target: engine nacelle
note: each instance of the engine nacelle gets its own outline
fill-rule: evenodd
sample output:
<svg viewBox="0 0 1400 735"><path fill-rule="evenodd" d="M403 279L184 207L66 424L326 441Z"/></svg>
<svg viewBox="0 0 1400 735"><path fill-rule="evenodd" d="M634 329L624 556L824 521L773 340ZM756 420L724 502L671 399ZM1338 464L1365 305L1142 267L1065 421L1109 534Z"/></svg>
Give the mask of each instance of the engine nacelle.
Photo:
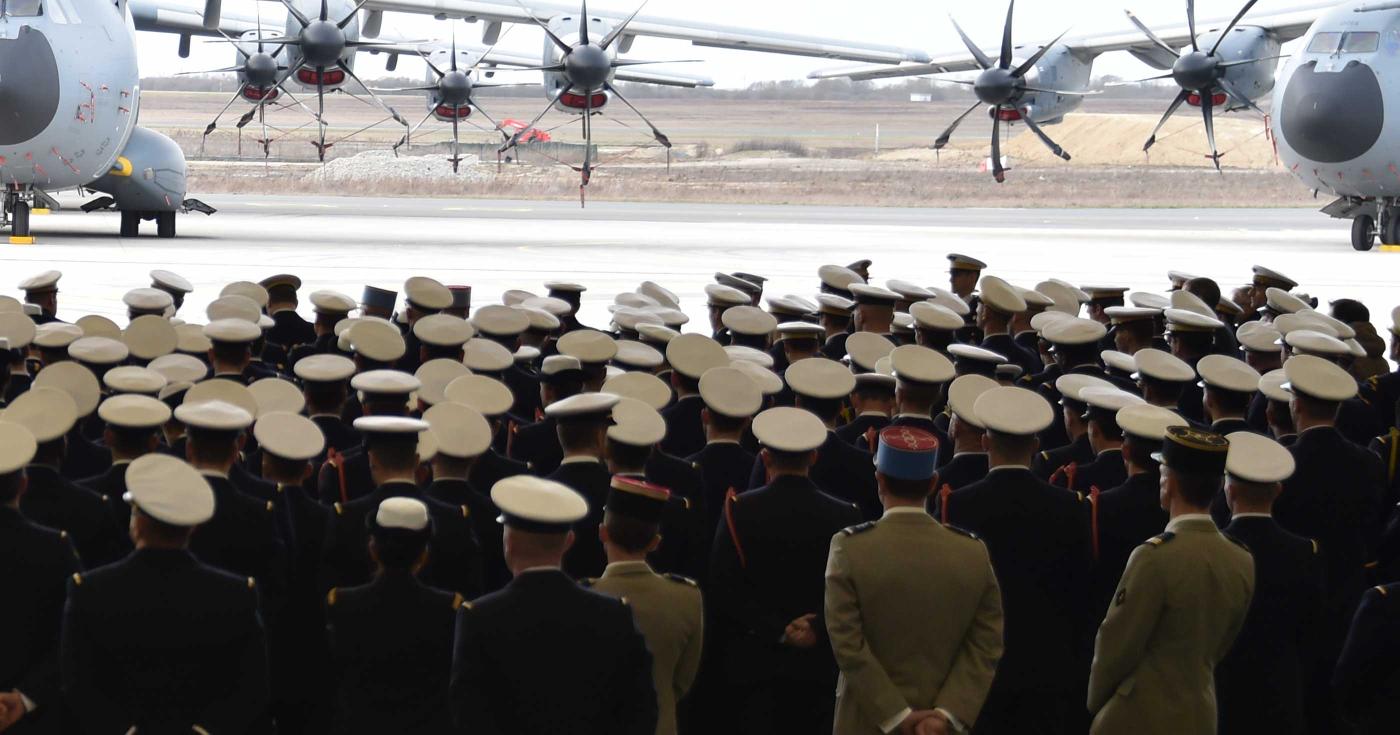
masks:
<svg viewBox="0 0 1400 735"><path fill-rule="evenodd" d="M1066 46L1056 45L1049 50L1026 75L1027 86L1069 91L1087 90L1090 85L1092 70L1092 58L1083 59ZM1060 95L1045 93L1026 93L1019 106L1028 110L1035 121L1042 122L1060 118L1078 108L1084 97L1077 95ZM1038 47L1017 48L1017 58L1012 65L1018 64L1036 51Z"/></svg>
<svg viewBox="0 0 1400 735"><path fill-rule="evenodd" d="M141 127L135 127L126 146L109 172L86 187L110 195L118 210L147 213L177 211L182 208L187 190L187 171L185 157L178 144L163 134Z"/></svg>
<svg viewBox="0 0 1400 735"><path fill-rule="evenodd" d="M1217 53L1225 63L1256 59L1268 59L1254 63L1239 65L1225 69L1225 78L1236 91L1254 102L1268 95L1274 88L1275 74L1281 49L1279 41L1269 32L1259 27L1237 26L1222 43ZM1209 50L1220 36L1219 31L1211 31L1199 36L1198 43L1202 49ZM1201 101L1192 100L1192 105L1199 105ZM1217 98L1216 105L1225 104Z"/></svg>

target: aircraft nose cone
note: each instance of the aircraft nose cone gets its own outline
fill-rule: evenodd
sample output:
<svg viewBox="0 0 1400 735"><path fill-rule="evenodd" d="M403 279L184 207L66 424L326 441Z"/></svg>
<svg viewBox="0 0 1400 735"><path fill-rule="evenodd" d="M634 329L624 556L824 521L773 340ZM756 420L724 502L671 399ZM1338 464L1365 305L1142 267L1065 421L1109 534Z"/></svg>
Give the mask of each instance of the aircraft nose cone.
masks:
<svg viewBox="0 0 1400 735"><path fill-rule="evenodd" d="M1012 101L1019 88L1019 81L1010 71L997 68L984 70L977 78L974 85L974 92L981 101L990 105L1001 105Z"/></svg>
<svg viewBox="0 0 1400 735"><path fill-rule="evenodd" d="M1195 91L1205 90L1213 87L1217 79L1219 68L1219 61L1217 57L1211 56L1204 52L1191 52L1183 55L1174 63L1172 73L1174 80L1184 89Z"/></svg>
<svg viewBox="0 0 1400 735"><path fill-rule="evenodd" d="M1288 83L1281 105L1281 134L1286 143L1302 157L1317 163L1342 163L1361 157L1375 146L1383 130L1385 113L1383 94L1378 80L1372 68L1352 60L1339 72L1316 72L1316 62L1308 62L1297 69Z"/></svg>
<svg viewBox="0 0 1400 735"><path fill-rule="evenodd" d="M606 81L611 68L611 62L605 50L595 45L590 44L577 46L564 58L566 75L574 86L590 91L598 90Z"/></svg>
<svg viewBox="0 0 1400 735"><path fill-rule="evenodd" d="M326 67L333 66L338 62L345 47L345 35L336 24L328 21L313 21L310 25L306 26L301 33L301 50L307 66L314 67Z"/></svg>
<svg viewBox="0 0 1400 735"><path fill-rule="evenodd" d="M60 78L52 48L43 34L31 27L22 27L15 39L0 39L0 144L11 145L26 142L43 132L54 118L59 102Z"/></svg>
<svg viewBox="0 0 1400 735"><path fill-rule="evenodd" d="M471 90L471 82L466 73L459 71L449 71L438 82L440 101L445 104L459 107L469 102Z"/></svg>
<svg viewBox="0 0 1400 735"><path fill-rule="evenodd" d="M276 61L271 55L264 53L254 53L246 61L244 67L244 74L248 82L256 87L263 88L269 87L276 82L278 74L278 65Z"/></svg>

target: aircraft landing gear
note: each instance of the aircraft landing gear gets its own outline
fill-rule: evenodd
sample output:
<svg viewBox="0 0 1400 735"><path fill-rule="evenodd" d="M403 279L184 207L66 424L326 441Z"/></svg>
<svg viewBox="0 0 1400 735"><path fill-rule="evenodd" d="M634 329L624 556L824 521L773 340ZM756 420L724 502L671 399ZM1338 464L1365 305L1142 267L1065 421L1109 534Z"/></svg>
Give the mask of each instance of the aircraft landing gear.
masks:
<svg viewBox="0 0 1400 735"><path fill-rule="evenodd" d="M174 238L176 234L176 212L171 211L167 212L160 212L156 214L157 230L157 234L159 238L166 239Z"/></svg>
<svg viewBox="0 0 1400 735"><path fill-rule="evenodd" d="M1400 245L1400 207L1390 206L1383 206L1380 211L1380 221L1377 234L1382 245ZM1357 234L1354 228L1353 233L1353 248L1362 249L1358 245ZM1364 239L1360 244L1365 244Z"/></svg>
<svg viewBox="0 0 1400 735"><path fill-rule="evenodd" d="M141 219L139 212L126 211L124 210L120 212L120 236L124 238L134 238L139 236L139 230Z"/></svg>
<svg viewBox="0 0 1400 735"><path fill-rule="evenodd" d="M5 194L3 206L0 210L0 227L8 223L10 230L10 244L31 244L33 240L30 224L31 205L21 192L12 191Z"/></svg>
<svg viewBox="0 0 1400 735"><path fill-rule="evenodd" d="M1361 252L1369 251L1374 247L1377 231L1375 220L1371 215L1365 214L1357 216L1352 222L1351 242L1354 249Z"/></svg>

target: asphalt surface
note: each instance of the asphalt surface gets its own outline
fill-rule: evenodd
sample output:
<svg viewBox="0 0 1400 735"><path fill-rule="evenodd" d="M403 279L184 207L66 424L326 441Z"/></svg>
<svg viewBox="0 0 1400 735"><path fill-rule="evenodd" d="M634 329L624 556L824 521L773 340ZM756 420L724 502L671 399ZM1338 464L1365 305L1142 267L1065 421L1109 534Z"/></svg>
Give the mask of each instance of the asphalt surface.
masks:
<svg viewBox="0 0 1400 735"><path fill-rule="evenodd" d="M119 317L123 292L148 283L147 272L156 268L175 270L197 285L180 316L195 322L223 283L289 272L302 276L306 291L333 287L357 297L366 282L394 289L410 275L427 274L449 284L472 284L475 304L494 303L505 288L539 289L543 281L560 278L588 284L582 320L604 326L612 296L650 278L678 293L692 319L705 320L703 288L715 271L746 271L770 276L769 293L813 294L819 265L871 258L876 283L897 277L926 285L946 285L946 252L967 252L990 263L995 273L1026 287L1053 275L1083 285L1123 285L1138 290L1163 290L1169 268L1216 278L1226 289L1247 282L1252 264L1264 263L1301 281L1302 289L1325 300L1347 296L1364 300L1381 323L1400 300L1400 253L1355 253L1349 246L1347 225L1310 210L1056 210L912 209L593 203L581 210L576 202L224 196L208 199L219 214L181 216L177 240L156 239L154 223L144 223L140 239L119 239L116 214L64 211L33 219L36 246L0 246L0 294L34 272L55 267L63 272L60 316L70 319L92 312Z"/></svg>

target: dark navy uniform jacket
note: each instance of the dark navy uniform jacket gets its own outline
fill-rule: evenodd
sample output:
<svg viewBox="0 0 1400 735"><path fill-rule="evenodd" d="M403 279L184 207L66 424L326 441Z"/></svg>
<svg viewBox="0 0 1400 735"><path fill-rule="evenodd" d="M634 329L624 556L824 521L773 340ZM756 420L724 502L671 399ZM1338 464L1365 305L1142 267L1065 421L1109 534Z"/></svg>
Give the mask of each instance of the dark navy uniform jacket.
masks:
<svg viewBox="0 0 1400 735"><path fill-rule="evenodd" d="M1163 532L1169 520L1168 514L1160 506L1160 474L1155 468L1148 472L1142 472L1127 479L1123 484L1106 490L1099 495L1097 502L1098 538L1099 553L1093 577L1093 596L1095 606L1091 620L1102 620L1133 550L1151 538Z"/></svg>
<svg viewBox="0 0 1400 735"><path fill-rule="evenodd" d="M955 491L985 478L989 468L989 459L987 453L975 452L955 453L949 462L938 469L935 484L935 492L941 492L945 485Z"/></svg>
<svg viewBox="0 0 1400 735"><path fill-rule="evenodd" d="M458 610L450 686L451 707L459 730L480 735L654 735L658 717L657 700L651 673L652 658L626 602L586 590L556 569L523 572L504 588Z"/></svg>
<svg viewBox="0 0 1400 735"><path fill-rule="evenodd" d="M667 433L660 446L663 451L676 456L689 456L703 449L706 442L706 438L700 414L706 408L703 399L698 395L683 396L661 411L667 426Z"/></svg>
<svg viewBox="0 0 1400 735"><path fill-rule="evenodd" d="M858 507L866 520L878 519L884 510L879 502L872 454L844 441L834 432L829 431L826 440L818 450L818 459L810 471L810 478L823 492ZM766 484L766 470L761 458L756 458L752 466L749 478L749 488L757 488Z"/></svg>
<svg viewBox="0 0 1400 735"><path fill-rule="evenodd" d="M423 491L426 496L450 506L466 507L482 553L483 567L483 591L490 592L501 588L509 582L510 574L505 564L502 541L503 537L503 526L497 521L500 511L491 500L488 494L477 491L470 481L455 479L436 479Z"/></svg>
<svg viewBox="0 0 1400 735"><path fill-rule="evenodd" d="M698 467L702 480L705 522L705 539L712 539L723 509L725 497L731 489L738 493L748 489L749 477L756 458L736 442L710 442L699 452L687 459Z"/></svg>
<svg viewBox="0 0 1400 735"><path fill-rule="evenodd" d="M551 417L547 417L537 422L518 427L510 441L509 459L527 464L532 472L542 476L552 473L558 466L563 457L563 450L559 443L557 432L557 420Z"/></svg>
<svg viewBox="0 0 1400 735"><path fill-rule="evenodd" d="M563 570L576 579L600 576L608 563L596 530L603 520L604 508L610 488L612 476L606 464L600 460L564 462L547 479L562 483L582 495L588 503L589 511L587 516L574 526L575 539L574 544L564 557Z"/></svg>
<svg viewBox="0 0 1400 735"><path fill-rule="evenodd" d="M870 451L871 447L867 434L872 429L877 433L889 426L891 421L890 417L880 413L864 413L857 416L844 426L834 430L838 437L847 442L863 450Z"/></svg>
<svg viewBox="0 0 1400 735"><path fill-rule="evenodd" d="M5 603L0 606L0 630L5 631L4 655L0 655L0 691L19 690L39 707L19 721L14 732L62 733L65 708L60 704L59 635L67 582L81 568L76 552L65 534L30 522L12 508L0 506L0 557L6 560L6 584Z"/></svg>
<svg viewBox="0 0 1400 735"><path fill-rule="evenodd" d="M1347 718L1356 724L1359 735L1380 735L1393 732L1400 713L1400 583L1367 589L1356 613L1335 670L1332 687Z"/></svg>
<svg viewBox="0 0 1400 735"><path fill-rule="evenodd" d="M30 465L27 469L29 488L20 499L20 512L35 523L68 533L85 565L94 567L121 559L130 548L126 526L117 526L121 513L108 498L63 479L55 468L42 465Z"/></svg>
<svg viewBox="0 0 1400 735"><path fill-rule="evenodd" d="M1048 480L1060 469L1072 463L1077 465L1084 465L1094 461L1094 454L1086 432L1071 443L1063 446L1038 453L1033 460L1032 471L1039 479Z"/></svg>

